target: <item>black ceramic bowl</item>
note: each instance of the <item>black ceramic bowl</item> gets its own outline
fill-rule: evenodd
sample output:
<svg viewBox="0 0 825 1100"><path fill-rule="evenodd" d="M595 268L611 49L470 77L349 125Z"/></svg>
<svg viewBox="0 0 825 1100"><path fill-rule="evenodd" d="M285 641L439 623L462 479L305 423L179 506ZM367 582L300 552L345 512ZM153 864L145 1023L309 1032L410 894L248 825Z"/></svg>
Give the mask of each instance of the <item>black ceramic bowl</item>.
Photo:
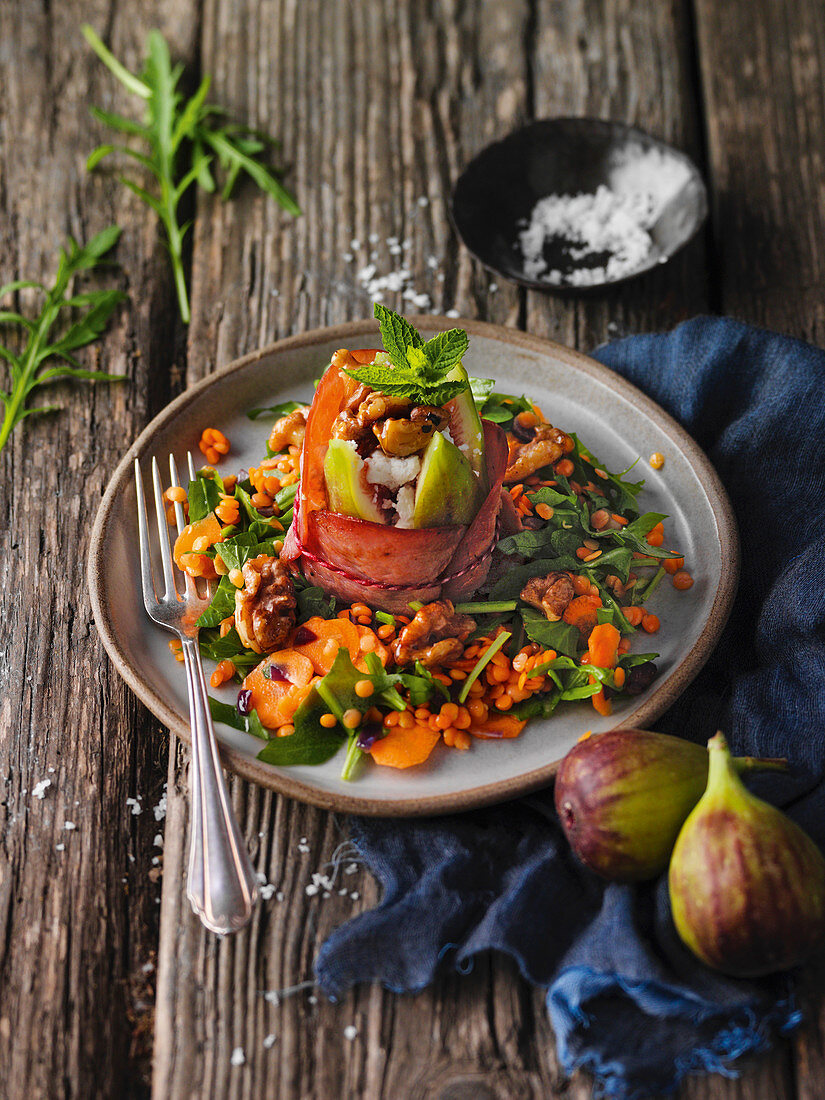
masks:
<svg viewBox="0 0 825 1100"><path fill-rule="evenodd" d="M696 166L686 155L636 128L617 122L582 117L546 119L534 122L483 149L466 167L452 191L451 214L460 238L475 257L497 274L533 289L557 293L579 293L616 284L635 277L666 261L695 235L707 215L707 193ZM556 237L545 242L544 255L548 268L562 271L562 282L551 282L526 273L519 238L537 202L548 195L572 195L594 193L599 185L615 183L617 166L626 165L629 158L660 159L655 151L659 151L673 174L682 177L673 194L668 194L648 231L654 245L638 266L618 277L583 286L575 284L575 267L599 267L599 257L571 262L568 242Z"/></svg>

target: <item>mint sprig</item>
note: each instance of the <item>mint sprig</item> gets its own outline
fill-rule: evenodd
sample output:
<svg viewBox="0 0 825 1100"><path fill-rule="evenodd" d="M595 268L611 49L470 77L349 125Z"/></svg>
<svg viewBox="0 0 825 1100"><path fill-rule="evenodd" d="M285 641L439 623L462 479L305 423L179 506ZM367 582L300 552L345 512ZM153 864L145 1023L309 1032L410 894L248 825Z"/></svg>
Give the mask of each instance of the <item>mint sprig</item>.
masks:
<svg viewBox="0 0 825 1100"><path fill-rule="evenodd" d="M449 377L460 363L468 345L467 333L463 330L453 329L440 333L426 342L407 320L379 303L374 303L374 314L378 321L382 340L389 363L376 363L345 371L352 378L390 396L402 397L420 405L442 406L470 387L465 374L462 378Z"/></svg>

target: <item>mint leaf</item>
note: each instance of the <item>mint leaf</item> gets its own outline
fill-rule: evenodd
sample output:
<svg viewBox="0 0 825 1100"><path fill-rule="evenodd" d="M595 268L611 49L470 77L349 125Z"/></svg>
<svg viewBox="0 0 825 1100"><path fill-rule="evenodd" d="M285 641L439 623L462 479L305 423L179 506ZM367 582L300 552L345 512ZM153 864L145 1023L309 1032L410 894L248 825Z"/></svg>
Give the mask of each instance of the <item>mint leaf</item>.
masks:
<svg viewBox="0 0 825 1100"><path fill-rule="evenodd" d="M407 367L407 351L408 347L417 348L422 346L423 340L416 330L402 317L379 303L374 303L374 315L379 323L379 329L384 347L391 361L395 367L403 369Z"/></svg>
<svg viewBox="0 0 825 1100"><path fill-rule="evenodd" d="M459 329L452 329L436 335L424 344L423 349L433 368L440 375L446 374L460 362L468 347L468 337L466 331Z"/></svg>
<svg viewBox="0 0 825 1100"><path fill-rule="evenodd" d="M404 397L416 404L442 406L470 387L467 379L448 380L449 375L460 361L468 345L467 333L457 328L440 334L425 343L418 332L404 318L376 302L373 311L378 321L389 365L384 362L377 362L344 372L356 380L390 396Z"/></svg>

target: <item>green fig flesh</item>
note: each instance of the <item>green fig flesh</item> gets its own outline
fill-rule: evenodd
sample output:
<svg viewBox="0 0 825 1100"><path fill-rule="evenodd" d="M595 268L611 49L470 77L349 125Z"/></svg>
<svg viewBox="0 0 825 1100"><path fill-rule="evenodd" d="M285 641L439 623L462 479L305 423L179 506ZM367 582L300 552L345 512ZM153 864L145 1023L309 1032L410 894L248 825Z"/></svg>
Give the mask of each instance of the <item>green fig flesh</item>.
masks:
<svg viewBox="0 0 825 1100"><path fill-rule="evenodd" d="M423 453L421 469L416 486L413 517L413 526L417 528L469 524L477 511L477 483L470 464L457 447L446 439L440 432L435 432Z"/></svg>
<svg viewBox="0 0 825 1100"><path fill-rule="evenodd" d="M825 861L813 841L783 813L750 793L742 784L721 732L708 742L709 770L707 789L684 823L675 845L669 870L669 891L674 924L682 940L694 954L712 968L738 977L756 977L801 964L825 938Z"/></svg>
<svg viewBox="0 0 825 1100"><path fill-rule="evenodd" d="M365 482L364 464L353 445L345 440L334 438L329 442L324 462L324 470L329 506L332 511L357 518L379 523L386 523L386 518L376 504Z"/></svg>

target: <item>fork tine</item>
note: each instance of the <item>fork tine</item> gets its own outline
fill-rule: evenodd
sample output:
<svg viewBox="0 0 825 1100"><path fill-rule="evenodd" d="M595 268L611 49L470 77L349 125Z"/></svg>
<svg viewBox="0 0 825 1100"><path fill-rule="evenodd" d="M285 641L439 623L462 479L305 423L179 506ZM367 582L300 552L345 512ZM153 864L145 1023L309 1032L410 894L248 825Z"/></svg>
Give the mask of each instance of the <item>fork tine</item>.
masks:
<svg viewBox="0 0 825 1100"><path fill-rule="evenodd" d="M185 585L186 595L190 598L201 598L195 580L184 569L183 574ZM182 504L176 501L174 505L178 533L180 534L186 524L185 515ZM180 486L180 479L174 455L170 454L169 459L170 474L172 486Z"/></svg>
<svg viewBox="0 0 825 1100"><path fill-rule="evenodd" d="M174 505L178 534L180 534L185 524L185 515L183 505L175 500ZM170 454L169 461L171 483L173 487L180 486L180 480L174 455Z"/></svg>
<svg viewBox="0 0 825 1100"><path fill-rule="evenodd" d="M150 615L157 599L155 589L148 534L147 514L146 510L144 485L139 460L135 459L135 470L141 568L142 589L145 608Z"/></svg>
<svg viewBox="0 0 825 1100"><path fill-rule="evenodd" d="M187 452L188 466L190 478L192 480L196 480L196 472L193 459L191 452Z"/></svg>
<svg viewBox="0 0 825 1100"><path fill-rule="evenodd" d="M169 537L165 511L162 496L162 486L157 459L153 457L152 462L152 469L157 523L165 585L165 598L178 598L172 566L172 550Z"/></svg>

